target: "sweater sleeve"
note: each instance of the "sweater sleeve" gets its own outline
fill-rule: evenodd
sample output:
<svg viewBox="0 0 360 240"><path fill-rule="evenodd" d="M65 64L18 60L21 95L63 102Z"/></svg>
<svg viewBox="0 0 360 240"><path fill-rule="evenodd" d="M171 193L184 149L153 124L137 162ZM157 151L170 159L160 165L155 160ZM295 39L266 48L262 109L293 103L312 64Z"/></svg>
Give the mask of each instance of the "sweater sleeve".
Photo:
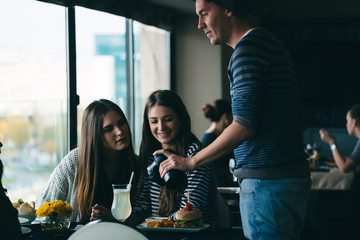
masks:
<svg viewBox="0 0 360 240"><path fill-rule="evenodd" d="M65 202L71 203L73 186L74 181L77 167L77 151L74 150L64 157L64 158L60 163L54 170L50 177L48 182L46 186L42 192L38 197L36 203L36 209L42 205L46 202L57 200L67 201Z"/></svg>
<svg viewBox="0 0 360 240"><path fill-rule="evenodd" d="M264 96L266 87L268 66L269 66L269 58L267 53L269 49L265 48L263 41L257 41L257 36L251 38L252 34L248 34L236 45L229 64L228 75L230 81L233 115L234 121L245 127L256 131L258 126L258 121L261 116L264 103Z"/></svg>

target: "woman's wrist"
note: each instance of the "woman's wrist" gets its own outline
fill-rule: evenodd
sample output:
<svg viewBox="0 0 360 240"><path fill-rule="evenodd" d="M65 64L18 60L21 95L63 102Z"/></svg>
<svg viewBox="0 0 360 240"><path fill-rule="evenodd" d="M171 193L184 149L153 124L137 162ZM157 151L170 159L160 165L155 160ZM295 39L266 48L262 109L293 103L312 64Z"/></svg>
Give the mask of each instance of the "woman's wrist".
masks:
<svg viewBox="0 0 360 240"><path fill-rule="evenodd" d="M335 150L337 147L335 143L335 142L331 144L330 145L331 150Z"/></svg>
<svg viewBox="0 0 360 240"><path fill-rule="evenodd" d="M334 139L330 139L328 143L330 146L334 144L336 144Z"/></svg>

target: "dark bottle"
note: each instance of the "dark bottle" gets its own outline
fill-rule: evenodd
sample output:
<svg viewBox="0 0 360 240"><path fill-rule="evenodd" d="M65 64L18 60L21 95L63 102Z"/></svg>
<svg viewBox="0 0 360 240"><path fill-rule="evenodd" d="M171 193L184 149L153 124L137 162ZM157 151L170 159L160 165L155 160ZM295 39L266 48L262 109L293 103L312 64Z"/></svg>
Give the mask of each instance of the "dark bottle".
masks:
<svg viewBox="0 0 360 240"><path fill-rule="evenodd" d="M173 190L180 192L184 191L186 189L187 185L187 178L184 172L179 170L173 169L168 171L165 175L163 179L160 176L159 171L159 167L161 162L167 159L165 155L161 154L157 154L159 155L154 156L154 162L147 167L147 171L149 178L153 181L157 183L161 186L166 186L168 189ZM176 154L172 149L166 149L166 151Z"/></svg>

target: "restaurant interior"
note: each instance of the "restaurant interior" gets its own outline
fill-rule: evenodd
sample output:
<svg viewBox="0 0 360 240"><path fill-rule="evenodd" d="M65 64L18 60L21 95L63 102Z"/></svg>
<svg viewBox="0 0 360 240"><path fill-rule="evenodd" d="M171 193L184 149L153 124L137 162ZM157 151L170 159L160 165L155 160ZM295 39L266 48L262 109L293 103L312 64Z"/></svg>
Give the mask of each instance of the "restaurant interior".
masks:
<svg viewBox="0 0 360 240"><path fill-rule="evenodd" d="M352 215L351 204L355 178L354 173L342 173L335 167L327 167L326 162L333 161L330 147L320 139L319 130L324 127L331 132L344 155L350 155L358 139L347 135L345 114L353 104L360 103L360 0L336 0L263 0L262 24L276 35L283 43L293 58L298 80L304 127L304 151L307 145L319 153L318 163L312 172L312 194L302 239L355 239L351 230L351 222L360 220ZM192 132L200 139L209 124L202 114L201 107L206 103L211 103L217 99L230 99L226 69L233 49L227 46L212 46L203 32L197 28L197 19L193 0L28 0L45 7L58 8L64 13L64 26L62 27L64 42L61 47L66 61L62 71L65 92L61 104L62 113L61 121L66 121L66 126L61 126L64 133L62 147L53 152L51 170L69 150L77 146L79 139L80 105L84 106L92 99L102 97L98 95L85 95L89 88L82 89L82 84L78 83L80 70L78 61L81 56L77 44L85 39L76 39L80 33L75 22L82 19L76 15L79 8L108 14L136 21L124 24L126 32L137 24L149 26L150 30L142 29L143 36L150 35L148 39L144 38L139 41L140 47L152 36L157 42L149 51L141 49L141 60L160 61L159 66L149 65L152 70L147 84L144 78L150 69L142 69L139 78L143 77L143 86L136 85L136 74L130 72L137 68L136 55L126 48L124 52L126 59L123 63L126 70L126 87L110 97L116 99L124 90L126 97L118 102L126 111L135 139L135 148L140 144L140 130L143 101L150 92L160 88L174 90L183 100L191 117ZM219 186L218 190L229 212L230 224L227 228L241 231L241 218L239 210L238 184L235 179ZM3 144L1 158L5 166L13 159L21 159L15 153L16 141L10 139L11 134L1 124L9 122L14 114L10 114L3 108L0 112L0 140ZM12 109L18 104L26 108L30 106L16 98L16 102L11 98L14 86L6 84L12 81L1 66L7 63L0 55L0 73L1 85L0 104ZM35 200L33 195L26 199L23 190L13 191L8 186L10 199L14 201L21 197L27 201ZM216 239L217 235L203 234L185 235L185 239ZM126 34L125 43L131 47L134 35ZM13 178L5 167L4 178L10 184ZM42 164L40 156L29 150L25 154L35 154L36 164ZM175 235L167 235L163 238L149 234L149 238L166 239ZM109 60L103 59L94 64L93 68L105 63ZM138 87L143 95L133 96ZM37 119L28 113L31 124ZM158 37L159 31L164 31L164 39ZM1 47L8 47L0 42L0 53L5 53ZM159 57L147 57L155 52L159 53ZM47 98L32 98L38 101L47 101ZM30 233L25 235L24 240L33 237ZM52 90L54 94L59 89L55 86ZM7 28L11 28L11 22L7 21ZM325 214L334 209L334 214ZM323 235L325 227L329 233ZM30 146L25 142L21 147ZM22 91L30 91L28 87ZM35 139L31 144L36 145ZM48 172L43 179L52 172ZM91 73L84 76L90 77Z"/></svg>

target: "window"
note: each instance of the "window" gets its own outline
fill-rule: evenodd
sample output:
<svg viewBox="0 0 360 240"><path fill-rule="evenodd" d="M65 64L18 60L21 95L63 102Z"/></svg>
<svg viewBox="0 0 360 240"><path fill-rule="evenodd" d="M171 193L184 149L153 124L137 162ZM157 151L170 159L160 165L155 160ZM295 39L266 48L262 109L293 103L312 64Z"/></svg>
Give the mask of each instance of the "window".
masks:
<svg viewBox="0 0 360 240"><path fill-rule="evenodd" d="M106 98L115 102L120 106L126 115L132 128L132 132L135 150L138 151L141 139L142 118L144 103L151 92L157 89L170 89L170 55L169 51L170 47L170 36L169 32L121 17L80 7L76 7L76 30L77 70L77 88L80 99L80 103L78 107L78 126L79 132L81 127L81 117L82 113L88 104L95 99Z"/></svg>
<svg viewBox="0 0 360 240"><path fill-rule="evenodd" d="M0 156L5 166L2 182L11 200L16 201L19 197L26 201L34 201L47 182L49 175L69 150L68 135L68 109L66 59L66 40L65 7L31 0L18 0L15 5L12 0L0 1L0 30L2 34L0 41L0 77L1 81L0 102L0 140L4 145ZM138 152L141 135L143 105L147 97L154 89L170 89L170 59L169 32L118 16L75 6L76 48L76 84L80 102L77 107L78 141L80 137L82 112L91 101L105 97L115 102L124 110L131 125L135 148Z"/></svg>
<svg viewBox="0 0 360 240"><path fill-rule="evenodd" d="M0 2L0 77L1 81L0 102L0 141L4 144L1 156L4 166L3 186L8 189L8 196L15 202L19 197L29 201L34 200L48 178L51 172L67 151L66 114L67 116L65 29L64 20L64 8L59 6L46 4L34 1L24 0L13 1L7 0Z"/></svg>
<svg viewBox="0 0 360 240"><path fill-rule="evenodd" d="M141 138L141 134L143 114L144 105L148 97L154 90L161 89L170 89L170 36L169 32L153 27L142 24L138 22L134 22L134 87L135 105L141 107L135 107L134 117L134 122L135 128L133 128L133 133L135 136L134 143L135 141L135 149L139 149Z"/></svg>

